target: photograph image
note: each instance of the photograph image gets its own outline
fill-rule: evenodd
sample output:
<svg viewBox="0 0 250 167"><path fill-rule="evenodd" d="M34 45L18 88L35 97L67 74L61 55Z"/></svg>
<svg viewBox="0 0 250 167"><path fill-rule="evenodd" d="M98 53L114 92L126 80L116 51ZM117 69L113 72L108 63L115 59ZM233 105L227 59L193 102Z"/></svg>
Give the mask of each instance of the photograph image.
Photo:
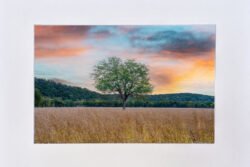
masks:
<svg viewBox="0 0 250 167"><path fill-rule="evenodd" d="M192 25L34 25L34 143L42 144L51 143L68 144L81 143L208 143L214 144L215 140L214 132L215 126L214 120L215 94L214 90L215 74L216 26L208 24Z"/></svg>

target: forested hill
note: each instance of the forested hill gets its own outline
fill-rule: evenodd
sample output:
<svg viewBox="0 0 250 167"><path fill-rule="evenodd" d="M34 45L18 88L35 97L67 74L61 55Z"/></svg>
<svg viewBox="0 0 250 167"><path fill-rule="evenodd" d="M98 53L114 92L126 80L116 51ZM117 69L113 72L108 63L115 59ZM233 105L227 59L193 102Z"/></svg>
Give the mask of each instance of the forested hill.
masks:
<svg viewBox="0 0 250 167"><path fill-rule="evenodd" d="M85 88L75 87L70 86L59 83L56 82L51 80L47 80L35 78L35 88L38 89L43 96L54 98L60 98L64 100L71 99L69 100L94 99L102 98L102 95L96 92L92 91L89 90Z"/></svg>
<svg viewBox="0 0 250 167"><path fill-rule="evenodd" d="M150 101L164 101L162 100L169 101L174 101L183 102L187 101L204 102L214 102L214 98L213 96L197 94L189 93L177 93L173 94L165 94L151 95L147 95L147 96Z"/></svg>
<svg viewBox="0 0 250 167"><path fill-rule="evenodd" d="M41 79L35 78L35 106L43 107L44 106L58 106L56 107L65 106L82 106L117 107L121 106L121 102L119 99L118 95L105 94L101 94L97 92L91 91L85 88L76 87L70 86L50 80ZM214 97L212 96L196 94L186 93L179 93L177 94L170 94L148 95L143 96L145 97L135 98L129 98L127 105L129 107L191 107L214 108Z"/></svg>

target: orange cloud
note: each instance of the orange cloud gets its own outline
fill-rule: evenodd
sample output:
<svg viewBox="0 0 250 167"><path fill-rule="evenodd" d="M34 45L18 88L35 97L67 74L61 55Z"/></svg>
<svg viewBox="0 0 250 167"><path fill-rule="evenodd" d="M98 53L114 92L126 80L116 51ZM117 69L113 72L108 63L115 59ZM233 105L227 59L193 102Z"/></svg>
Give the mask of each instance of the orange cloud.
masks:
<svg viewBox="0 0 250 167"><path fill-rule="evenodd" d="M91 27L92 26L35 26L35 40L37 40L39 42L51 41L54 42L63 42L69 40L80 40L85 37L87 32Z"/></svg>
<svg viewBox="0 0 250 167"><path fill-rule="evenodd" d="M36 58L49 57L54 57L75 56L80 55L85 52L90 48L82 45L81 41L85 39L87 31L89 30L91 26L35 26L35 56Z"/></svg>
<svg viewBox="0 0 250 167"><path fill-rule="evenodd" d="M188 92L192 89L196 89L191 86L193 86L198 85L196 86L202 85L213 84L214 80L214 51L209 52L206 56L198 57L193 57L186 59L178 59L178 63L173 66L156 66L153 62L150 66L150 75L152 83L153 84L155 88L153 94L166 93ZM162 59L162 57L158 57L155 59Z"/></svg>
<svg viewBox="0 0 250 167"><path fill-rule="evenodd" d="M37 49L35 49L35 54L37 58L48 57L58 57L56 56L60 57L75 56L80 55L86 51L88 49L84 48L63 48L47 49L49 48L45 49L39 48Z"/></svg>

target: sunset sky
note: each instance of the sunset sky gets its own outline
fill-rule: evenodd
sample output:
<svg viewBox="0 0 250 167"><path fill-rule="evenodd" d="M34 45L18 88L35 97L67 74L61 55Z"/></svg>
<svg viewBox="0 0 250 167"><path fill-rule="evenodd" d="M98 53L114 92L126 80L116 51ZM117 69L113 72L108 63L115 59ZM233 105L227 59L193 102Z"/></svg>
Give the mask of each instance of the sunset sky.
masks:
<svg viewBox="0 0 250 167"><path fill-rule="evenodd" d="M111 56L116 56L125 59L134 59L138 62L144 63L148 66L150 75L150 81L154 87L153 94L176 93L187 92L214 95L215 48L215 25L167 26L47 26L37 25L35 28L35 77L39 78L52 79L65 84L87 88L96 91L94 87L94 82L91 78L93 67L99 61Z"/></svg>

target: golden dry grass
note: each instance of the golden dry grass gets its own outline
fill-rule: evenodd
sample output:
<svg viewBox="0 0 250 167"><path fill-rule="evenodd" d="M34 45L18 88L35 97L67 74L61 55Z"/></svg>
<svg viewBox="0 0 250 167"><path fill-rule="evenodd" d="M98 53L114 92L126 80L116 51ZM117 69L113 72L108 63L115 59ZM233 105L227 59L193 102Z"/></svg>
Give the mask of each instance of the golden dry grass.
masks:
<svg viewBox="0 0 250 167"><path fill-rule="evenodd" d="M214 109L201 109L181 108L177 109L173 108L128 108L124 111L119 108L90 108L81 107L77 108L35 108L35 143L214 143Z"/></svg>

